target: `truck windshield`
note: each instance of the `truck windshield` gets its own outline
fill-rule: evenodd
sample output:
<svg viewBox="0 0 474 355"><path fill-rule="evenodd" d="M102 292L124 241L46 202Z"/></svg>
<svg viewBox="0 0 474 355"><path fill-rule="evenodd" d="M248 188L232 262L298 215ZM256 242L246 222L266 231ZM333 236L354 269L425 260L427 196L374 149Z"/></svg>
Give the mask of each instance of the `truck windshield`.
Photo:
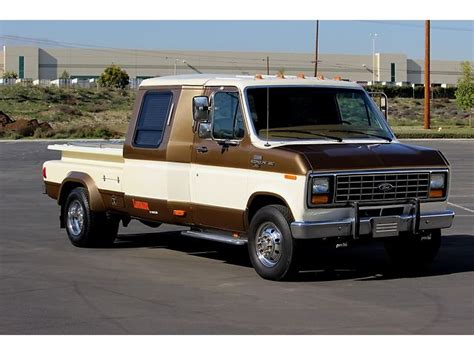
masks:
<svg viewBox="0 0 474 355"><path fill-rule="evenodd" d="M364 90L354 89L300 87L269 87L261 87L257 88L248 88L246 92L251 118L256 132L261 140L311 140L309 139L340 141L344 139L376 138L391 141L393 136L382 114Z"/></svg>

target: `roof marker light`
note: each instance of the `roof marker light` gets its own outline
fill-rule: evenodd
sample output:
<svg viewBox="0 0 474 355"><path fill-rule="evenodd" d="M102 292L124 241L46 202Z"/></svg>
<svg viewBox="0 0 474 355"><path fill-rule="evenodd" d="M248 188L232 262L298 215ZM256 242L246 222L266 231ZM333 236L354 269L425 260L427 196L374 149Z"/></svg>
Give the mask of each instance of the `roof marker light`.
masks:
<svg viewBox="0 0 474 355"><path fill-rule="evenodd" d="M318 77L317 75L317 79L321 80L325 80L324 76L323 75L319 75Z"/></svg>
<svg viewBox="0 0 474 355"><path fill-rule="evenodd" d="M303 74L305 73L298 73L297 76L297 78L302 79L306 79L305 75Z"/></svg>
<svg viewBox="0 0 474 355"><path fill-rule="evenodd" d="M253 77L258 80L262 80L263 78L264 77L260 74L257 74Z"/></svg>
<svg viewBox="0 0 474 355"><path fill-rule="evenodd" d="M279 73L275 76L280 79L285 79L284 73Z"/></svg>
<svg viewBox="0 0 474 355"><path fill-rule="evenodd" d="M334 80L338 81L341 81L342 80L341 76L336 76L335 75Z"/></svg>

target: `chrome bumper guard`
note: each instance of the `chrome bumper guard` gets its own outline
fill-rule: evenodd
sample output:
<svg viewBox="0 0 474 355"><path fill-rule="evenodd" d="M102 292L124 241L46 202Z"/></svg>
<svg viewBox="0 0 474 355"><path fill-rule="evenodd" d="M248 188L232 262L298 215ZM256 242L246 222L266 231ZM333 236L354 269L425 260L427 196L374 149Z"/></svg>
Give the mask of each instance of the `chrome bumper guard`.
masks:
<svg viewBox="0 0 474 355"><path fill-rule="evenodd" d="M414 213L406 215L379 217L365 217L359 218L358 205L353 203L354 211L354 216L346 220L318 222L295 222L291 223L291 231L295 239L317 239L335 237L351 237L354 239L358 239L360 235L372 235L373 238L379 238L397 236L401 232L410 232L415 234L421 231L433 229L441 229L451 227L455 214L452 210L447 210L435 213L420 214L419 203L415 204Z"/></svg>

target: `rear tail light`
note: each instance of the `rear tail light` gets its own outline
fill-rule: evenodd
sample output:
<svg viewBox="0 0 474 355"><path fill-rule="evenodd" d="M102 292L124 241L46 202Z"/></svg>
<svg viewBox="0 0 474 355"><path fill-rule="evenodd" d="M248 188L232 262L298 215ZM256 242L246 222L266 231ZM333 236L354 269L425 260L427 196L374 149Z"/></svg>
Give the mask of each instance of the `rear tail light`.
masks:
<svg viewBox="0 0 474 355"><path fill-rule="evenodd" d="M47 178L46 171L46 167L43 167L42 170L42 175L45 180Z"/></svg>

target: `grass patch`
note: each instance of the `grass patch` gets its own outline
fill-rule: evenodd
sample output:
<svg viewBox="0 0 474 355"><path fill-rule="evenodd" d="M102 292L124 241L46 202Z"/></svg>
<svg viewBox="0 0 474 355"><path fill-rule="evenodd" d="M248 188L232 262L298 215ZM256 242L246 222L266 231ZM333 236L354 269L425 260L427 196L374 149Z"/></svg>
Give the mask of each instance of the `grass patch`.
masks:
<svg viewBox="0 0 474 355"><path fill-rule="evenodd" d="M89 127L77 126L63 129L55 130L48 132L43 132L40 130L36 130L34 134L33 138L42 138L61 139L65 139L69 138L74 139L114 139L123 138L123 135L120 133L103 126L93 127Z"/></svg>
<svg viewBox="0 0 474 355"><path fill-rule="evenodd" d="M427 130L420 127L393 127L393 130L397 138L474 138L474 129L470 128L447 127L440 130L438 129L431 129Z"/></svg>

